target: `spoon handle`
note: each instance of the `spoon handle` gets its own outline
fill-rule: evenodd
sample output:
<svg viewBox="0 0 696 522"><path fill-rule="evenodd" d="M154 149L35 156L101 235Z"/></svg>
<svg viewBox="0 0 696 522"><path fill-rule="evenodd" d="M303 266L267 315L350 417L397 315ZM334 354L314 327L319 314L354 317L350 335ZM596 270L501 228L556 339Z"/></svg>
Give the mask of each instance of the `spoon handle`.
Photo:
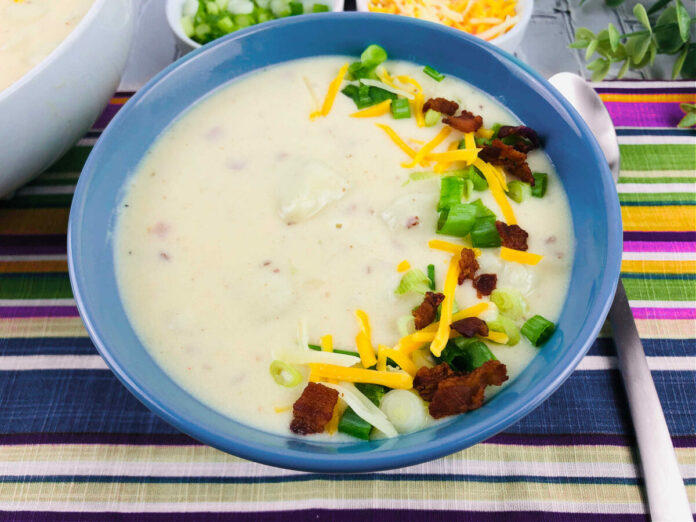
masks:
<svg viewBox="0 0 696 522"><path fill-rule="evenodd" d="M622 374L638 445L650 512L654 522L669 522L694 521L676 456L663 412L629 305L623 284L619 281L609 317L618 354L618 363Z"/></svg>

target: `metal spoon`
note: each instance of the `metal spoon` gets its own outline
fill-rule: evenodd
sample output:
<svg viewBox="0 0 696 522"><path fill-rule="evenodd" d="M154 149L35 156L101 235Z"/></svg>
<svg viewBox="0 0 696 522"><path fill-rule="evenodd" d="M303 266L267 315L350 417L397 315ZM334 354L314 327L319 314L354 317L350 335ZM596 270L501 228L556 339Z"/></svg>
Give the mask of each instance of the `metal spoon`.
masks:
<svg viewBox="0 0 696 522"><path fill-rule="evenodd" d="M623 286L620 279L615 297L609 313L609 317L617 350L619 367L623 378L638 445L651 517L656 522L670 522L693 521L692 513L666 422ZM548 79L574 107L587 123L595 136L609 164L614 180L618 180L620 159L618 142L612 121L603 103L592 87L582 77L569 73L559 73Z"/></svg>

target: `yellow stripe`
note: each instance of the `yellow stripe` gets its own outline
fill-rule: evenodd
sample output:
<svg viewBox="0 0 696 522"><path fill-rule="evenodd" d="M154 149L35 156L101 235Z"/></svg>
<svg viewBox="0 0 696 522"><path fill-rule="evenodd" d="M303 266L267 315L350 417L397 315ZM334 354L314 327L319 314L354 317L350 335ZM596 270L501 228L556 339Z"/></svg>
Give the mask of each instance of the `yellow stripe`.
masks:
<svg viewBox="0 0 696 522"><path fill-rule="evenodd" d="M364 383L379 384L392 388L403 389L408 389L412 388L412 378L409 374L400 372L371 370L358 368L348 368L334 365L317 363L310 363L310 378L331 378L339 381Z"/></svg>
<svg viewBox="0 0 696 522"><path fill-rule="evenodd" d="M437 333L431 344L430 349L434 356L439 357L449 338L453 304L455 291L459 272L459 258L453 255L450 261L444 285L443 293L445 298L441 306L441 319L437 329Z"/></svg>
<svg viewBox="0 0 696 522"><path fill-rule="evenodd" d="M126 103L130 98L128 97L112 97L109 103L111 105L122 105Z"/></svg>
<svg viewBox="0 0 696 522"><path fill-rule="evenodd" d="M67 272L67 261L57 260L45 260L43 261L16 261L0 262L0 273L34 273L57 272Z"/></svg>
<svg viewBox="0 0 696 522"><path fill-rule="evenodd" d="M691 231L696 230L696 213L693 206L663 206L655 207L633 206L621 207L621 209L624 231Z"/></svg>
<svg viewBox="0 0 696 522"><path fill-rule="evenodd" d="M69 213L69 209L65 208L21 209L4 209L0 208L0 234L66 234Z"/></svg>
<svg viewBox="0 0 696 522"><path fill-rule="evenodd" d="M623 260L621 269L623 272L646 273L677 273L681 274L690 273L696 273L696 261L653 260Z"/></svg>
<svg viewBox="0 0 696 522"><path fill-rule="evenodd" d="M648 102L667 103L696 103L696 94L620 94L607 93L603 94L600 94L600 98L606 102L644 103Z"/></svg>
<svg viewBox="0 0 696 522"><path fill-rule="evenodd" d="M0 319L0 338L14 338L63 337L87 337L87 333L80 318L78 317L55 317L51 318L24 318Z"/></svg>
<svg viewBox="0 0 696 522"><path fill-rule="evenodd" d="M375 105L359 111L350 114L350 117L357 118L377 117L388 113L389 112L392 100L388 99L382 102Z"/></svg>

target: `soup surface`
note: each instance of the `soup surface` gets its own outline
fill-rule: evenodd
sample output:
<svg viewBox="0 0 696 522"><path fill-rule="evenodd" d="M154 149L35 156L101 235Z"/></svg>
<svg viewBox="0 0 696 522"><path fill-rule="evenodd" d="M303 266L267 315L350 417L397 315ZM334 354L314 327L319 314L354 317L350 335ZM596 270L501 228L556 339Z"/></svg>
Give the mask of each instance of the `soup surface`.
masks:
<svg viewBox="0 0 696 522"><path fill-rule="evenodd" d="M305 386L279 387L268 372L275 352L296 347L298 322L305 321L309 342L319 344L320 336L332 334L334 347L355 350L356 309L366 310L371 320L373 342L392 346L401 338L397 322L422 301L422 295L394 295L401 276L396 267L403 260L420 269L434 263L437 287L442 288L450 254L428 248L429 239L453 239L436 233L439 176L408 182L410 173L424 168L407 169L400 165L407 158L375 123L387 123L402 136L429 141L438 130L416 126L413 119L394 120L389 113L375 118L350 118L356 107L351 99L339 93L328 117L311 120L308 116L316 107L307 84L322 95L346 57L305 59L269 68L228 85L200 102L173 124L151 148L127 185L116 225L115 259L121 295L135 330L156 361L195 397L230 417L271 432L288 433L292 405ZM482 271L497 273L499 287L516 288L524 295L531 311L555 322L565 299L573 253L572 227L566 196L545 154L537 150L528 155L532 170L550 173L546 197L527 199L522 206L511 202L520 224L529 234L529 251L545 256L540 264L532 266L501 260L498 248L484 250L478 260ZM392 74L408 74L426 86L428 97L443 96L484 117L484 125L517 120L500 105L462 81L449 77L437 84L412 63L388 62ZM515 347L487 343L513 379L539 351L523 338ZM456 289L456 301L461 309L479 301L469 280ZM490 209L501 213L489 191L475 192Z"/></svg>
<svg viewBox="0 0 696 522"><path fill-rule="evenodd" d="M50 54L70 33L77 25L93 4L95 0L2 0L0 4L0 92L18 80Z"/></svg>

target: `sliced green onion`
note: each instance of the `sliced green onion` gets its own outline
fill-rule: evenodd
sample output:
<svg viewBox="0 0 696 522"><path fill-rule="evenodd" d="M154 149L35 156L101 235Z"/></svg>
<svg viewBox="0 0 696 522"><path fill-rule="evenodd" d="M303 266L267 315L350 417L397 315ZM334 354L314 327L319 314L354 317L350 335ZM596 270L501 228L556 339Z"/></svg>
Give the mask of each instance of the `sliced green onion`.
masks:
<svg viewBox="0 0 696 522"><path fill-rule="evenodd" d="M363 108L368 107L374 104L372 97L370 95L370 86L360 83L358 89L358 99L357 104L359 108Z"/></svg>
<svg viewBox="0 0 696 522"><path fill-rule="evenodd" d="M380 408L384 413L395 428L400 433L409 433L418 430L424 426L427 418L425 404L418 395L409 390L395 389L388 392L384 397L381 403Z"/></svg>
<svg viewBox="0 0 696 522"><path fill-rule="evenodd" d="M252 14L239 14L234 17L235 24L239 27L243 28L251 26L256 24L256 20Z"/></svg>
<svg viewBox="0 0 696 522"><path fill-rule="evenodd" d="M463 199L467 200L468 201L472 195L474 188L474 184L471 180L467 178L468 179L463 179Z"/></svg>
<svg viewBox="0 0 696 522"><path fill-rule="evenodd" d="M483 191L488 188L488 184L485 178L481 172L474 166L470 166L466 174L466 178L471 180L476 191Z"/></svg>
<svg viewBox="0 0 696 522"><path fill-rule="evenodd" d="M215 1L209 1L204 5L206 5L206 9L208 13L208 14L215 15L219 14L219 10L220 10L219 6L217 5Z"/></svg>
<svg viewBox="0 0 696 522"><path fill-rule="evenodd" d="M423 70L424 73L429 76L433 79L438 82L440 82L446 77L435 69L429 66L425 66Z"/></svg>
<svg viewBox="0 0 696 522"><path fill-rule="evenodd" d="M411 117L411 112L409 102L406 98L399 98L393 100L391 104L391 112L394 119L403 119Z"/></svg>
<svg viewBox="0 0 696 522"><path fill-rule="evenodd" d="M548 175L545 173L538 173L534 172L533 175L535 181L535 185L531 189L531 195L538 198L542 198L545 194L547 190L548 180Z"/></svg>
<svg viewBox="0 0 696 522"><path fill-rule="evenodd" d="M474 247L484 248L491 247L497 247L501 245L501 240L495 225L495 217L482 217L476 219L472 229L471 230L471 240Z"/></svg>
<svg viewBox="0 0 696 522"><path fill-rule="evenodd" d="M228 33L233 32L236 28L234 23L230 17L227 16L218 20L217 25L223 32Z"/></svg>
<svg viewBox="0 0 696 522"><path fill-rule="evenodd" d="M386 61L388 56L386 51L380 46L375 44L371 44L365 49L361 55L360 59L362 63L365 67L373 68L379 65L383 62Z"/></svg>
<svg viewBox="0 0 696 522"><path fill-rule="evenodd" d="M382 399L386 393L387 387L378 384L366 383L356 383L355 387L364 395L374 404L379 407L381 403Z"/></svg>
<svg viewBox="0 0 696 522"><path fill-rule="evenodd" d="M490 360L496 360L495 356L483 341L461 337L449 340L440 357L440 361L445 362L455 371L460 371L469 372L481 366L486 362Z"/></svg>
<svg viewBox="0 0 696 522"><path fill-rule="evenodd" d="M495 213L484 204L481 199L477 199L470 203L470 204L476 207L477 212L476 217L478 218L491 217L495 217Z"/></svg>
<svg viewBox="0 0 696 522"><path fill-rule="evenodd" d="M522 136L515 134L510 134L501 139L504 144L508 145L513 146L521 142L525 144L530 147L533 147L532 141Z"/></svg>
<svg viewBox="0 0 696 522"><path fill-rule="evenodd" d="M420 269L409 269L402 277L398 286L395 291L395 295L403 295L412 292L423 295L430 290L430 280Z"/></svg>
<svg viewBox="0 0 696 522"><path fill-rule="evenodd" d="M289 4L291 15L291 16L303 14L304 12L304 7L302 3L301 2L297 2L291 1Z"/></svg>
<svg viewBox="0 0 696 522"><path fill-rule="evenodd" d="M461 177L455 176L450 176L441 178L440 195L437 207L437 211L440 211L450 207L456 204L460 204L464 193L464 181Z"/></svg>
<svg viewBox="0 0 696 522"><path fill-rule="evenodd" d="M478 136L474 136L475 144L478 147L482 147L486 145L490 145L492 142L492 140L487 138L483 138Z"/></svg>
<svg viewBox="0 0 696 522"><path fill-rule="evenodd" d="M184 32L188 37L192 37L195 33L195 30L192 16L186 16L181 19L181 25Z"/></svg>
<svg viewBox="0 0 696 522"><path fill-rule="evenodd" d="M195 27L195 36L201 39L204 39L207 34L210 33L211 29L209 25L205 24L200 24Z"/></svg>
<svg viewBox="0 0 696 522"><path fill-rule="evenodd" d="M330 11L329 6L325 4L318 3L314 3L312 7L312 12L315 13L326 12Z"/></svg>
<svg viewBox="0 0 696 522"><path fill-rule="evenodd" d="M257 19L259 23L261 23L275 19L273 15L269 9L262 8L258 8L255 12L256 19Z"/></svg>
<svg viewBox="0 0 696 522"><path fill-rule="evenodd" d="M369 94L374 104L379 103L388 99L395 101L397 100L397 94L375 86L369 86Z"/></svg>
<svg viewBox="0 0 696 522"><path fill-rule="evenodd" d="M497 288L490 294L490 299L497 307L500 313L512 319L517 320L523 318L526 314L528 310L528 306L521 292L513 288L504 288Z"/></svg>
<svg viewBox="0 0 696 522"><path fill-rule="evenodd" d="M291 11L290 12L289 2L286 0L271 0L270 4L270 8L273 13L277 17L285 17L290 15Z"/></svg>
<svg viewBox="0 0 696 522"><path fill-rule="evenodd" d="M270 373L276 383L282 386L290 388L299 384L302 380L302 375L292 366L280 360L273 360L269 368Z"/></svg>
<svg viewBox="0 0 696 522"><path fill-rule="evenodd" d="M513 320L501 314L499 314L496 320L487 322L488 327L492 331L504 332L508 337L507 345L512 346L516 345L520 339L520 329Z"/></svg>
<svg viewBox="0 0 696 522"><path fill-rule="evenodd" d="M516 180L508 183L508 196L516 202L521 203L530 197L532 192L532 188L529 184Z"/></svg>
<svg viewBox="0 0 696 522"><path fill-rule="evenodd" d="M460 237L464 237L471 232L477 219L476 217L477 209L472 205L465 203L456 203L447 208L444 208L440 213L437 225L437 233L440 234Z"/></svg>
<svg viewBox="0 0 696 522"><path fill-rule="evenodd" d="M373 426L356 414L352 408L348 407L344 412L339 421L337 429L340 432L359 439L365 440L369 440Z"/></svg>
<svg viewBox="0 0 696 522"><path fill-rule="evenodd" d="M408 315L401 316L396 320L397 326L397 330L402 337L406 336L413 332L414 328L413 327L414 317L410 314Z"/></svg>
<svg viewBox="0 0 696 522"><path fill-rule="evenodd" d="M427 267L427 276L430 282L430 288L433 292L436 288L435 273L435 268L434 264L429 264Z"/></svg>
<svg viewBox="0 0 696 522"><path fill-rule="evenodd" d="M433 109L428 109L424 116L424 121L426 126L429 127L436 125L441 119L441 113Z"/></svg>
<svg viewBox="0 0 696 522"><path fill-rule="evenodd" d="M540 315L535 315L524 323L521 329L521 332L534 346L538 347L546 343L553 333L555 329L555 324Z"/></svg>
<svg viewBox="0 0 696 522"><path fill-rule="evenodd" d="M492 126L491 130L493 133L491 140L497 139L499 131L502 126L502 124L500 123L496 123Z"/></svg>
<svg viewBox="0 0 696 522"><path fill-rule="evenodd" d="M426 171L424 172L413 172L409 174L409 179L404 182L401 186L405 186L412 181L420 181L437 177L439 177L439 175L432 172Z"/></svg>

